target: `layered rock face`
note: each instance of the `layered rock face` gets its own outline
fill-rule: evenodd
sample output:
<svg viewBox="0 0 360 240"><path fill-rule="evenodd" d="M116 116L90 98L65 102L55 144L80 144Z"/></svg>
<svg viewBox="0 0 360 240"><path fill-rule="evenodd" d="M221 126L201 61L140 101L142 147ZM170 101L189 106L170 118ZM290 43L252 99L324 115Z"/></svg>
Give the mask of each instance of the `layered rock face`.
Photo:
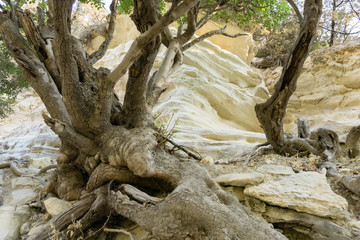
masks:
<svg viewBox="0 0 360 240"><path fill-rule="evenodd" d="M173 127L178 131L174 137L177 142L191 147L204 154L211 155L216 159L239 155L244 151L244 145L265 141L256 117L254 109L255 104L264 101L269 95L264 83L258 75L238 57L220 48L209 41L204 41L186 51L183 64L169 79L169 84L167 89L160 98L158 103L153 109L153 115L161 115L156 119L163 125L169 129ZM96 66L104 66L113 69L121 60L132 42L128 42L108 51L104 57ZM166 48L162 48L159 55L154 64L154 70L160 67L161 62L165 55ZM118 85L119 95L123 97L125 86L125 79Z"/></svg>
<svg viewBox="0 0 360 240"><path fill-rule="evenodd" d="M360 40L356 40L345 44L313 51L309 56L305 63L302 73L299 78L296 91L289 101L285 123L285 127L286 131L291 132L299 117L308 119L312 129L320 127L326 127L335 131L340 135L340 139L343 140L351 127L360 124L359 116L360 110ZM279 68L272 71L267 70L263 75L265 80L270 87L269 90L271 91L272 86L280 75L281 69Z"/></svg>

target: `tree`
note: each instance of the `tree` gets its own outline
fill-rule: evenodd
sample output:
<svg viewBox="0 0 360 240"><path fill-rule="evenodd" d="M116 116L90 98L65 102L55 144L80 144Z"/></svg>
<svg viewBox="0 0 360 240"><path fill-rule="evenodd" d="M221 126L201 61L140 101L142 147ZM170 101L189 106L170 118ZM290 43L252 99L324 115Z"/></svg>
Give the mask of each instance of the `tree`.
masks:
<svg viewBox="0 0 360 240"><path fill-rule="evenodd" d="M209 173L194 160L180 159L169 152L161 143L167 140L154 126L148 103L155 102L166 87L166 78L181 64L183 52L194 44L214 34L226 35L225 28L211 32L191 41L194 32L205 24L214 13L231 7L235 10L249 11L253 8L265 9L266 1L223 1L173 0L169 9L162 15L160 0L134 0L132 19L141 34L133 43L123 60L112 72L104 68L96 69L92 66L104 55L113 35L118 1L112 0L111 15L106 39L97 51L90 55L83 49L78 39L71 35L71 15L73 0L49 1L46 16L43 8L38 8L37 25L30 12L21 10L17 4L7 0L8 9L1 5L0 22L0 33L13 57L22 69L25 76L45 104L48 113L43 114L45 122L61 138L62 146L57 161L58 166L47 188L48 192L52 192L67 200L80 200L71 209L58 215L28 239L46 239L54 228L64 239L74 238L97 222L119 214L141 226L159 239L286 239L283 235L255 217L232 196L226 192L210 177ZM307 0L305 6L305 17L298 44L303 43L306 47L296 47L283 78L282 85L278 87L278 91L291 87L310 45L321 9L321 0ZM124 101L120 103L113 89L117 81L128 72L128 79ZM168 47L166 56L157 72L150 77L150 72L161 43ZM177 36L171 36L168 25L185 15L187 24L180 25ZM160 191L169 193L163 200L149 195ZM79 227L69 232L65 228L75 220L79 221Z"/></svg>
<svg viewBox="0 0 360 240"><path fill-rule="evenodd" d="M268 100L255 106L255 111L267 138L268 142L277 153L285 155L293 155L298 154L303 155L307 155L311 153L317 155L322 155L325 160L333 160L335 156L339 153L339 141L337 133L329 129L320 128L310 133L309 127L306 120L298 119L298 137L292 136L283 132L283 119L285 115L288 102L291 96L294 92L296 88L296 84L306 58L311 49L311 45L314 40L316 35L317 25L321 16L322 5L321 0L314 0L312 1L305 1L304 6L304 16L297 14L300 24L299 36L291 52L286 59L281 75L274 88L274 92ZM296 13L300 13L295 4L291 4L295 9ZM352 142L357 140L358 136L354 134Z"/></svg>

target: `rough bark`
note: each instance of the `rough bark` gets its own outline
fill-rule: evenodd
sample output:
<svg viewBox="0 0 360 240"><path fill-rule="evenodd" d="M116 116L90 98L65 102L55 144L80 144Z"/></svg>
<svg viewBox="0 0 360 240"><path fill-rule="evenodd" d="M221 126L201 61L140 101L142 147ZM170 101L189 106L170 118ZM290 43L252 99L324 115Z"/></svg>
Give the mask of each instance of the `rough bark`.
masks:
<svg viewBox="0 0 360 240"><path fill-rule="evenodd" d="M346 141L346 146L348 151L348 155L353 158L357 157L359 155L360 151L359 145L360 133L360 126L357 126L352 128L347 136Z"/></svg>
<svg viewBox="0 0 360 240"><path fill-rule="evenodd" d="M322 0L306 0L304 6L304 17L299 34L298 38L291 53L289 55L284 66L281 76L275 86L273 95L265 102L255 106L256 113L268 141L273 147L275 151L281 154L295 154L303 150L311 150L313 148L309 142L301 139L294 139L284 134L283 127L283 119L285 115L287 106L289 99L296 89L296 84L306 58L310 50L312 42L315 36L318 22L320 18L322 10Z"/></svg>
<svg viewBox="0 0 360 240"><path fill-rule="evenodd" d="M103 68L95 69L91 65L104 53L113 30L109 29L109 36L97 53L89 57L78 40L71 35L71 23L70 19L73 0L56 1L49 0L49 20L47 25L40 19L38 27L26 12L22 19L25 33L33 50L25 43L13 14L5 12L0 13L0 33L30 82L45 104L50 116L44 115L45 122L59 136L63 143L60 154L57 159L58 166L47 187L48 191L68 200L80 200L72 208L58 215L28 239L47 239L53 230L64 239L72 239L99 220L103 222L112 215L120 215L131 220L144 228L160 239L183 239L187 237L198 239L287 239L264 221L256 218L232 196L224 191L196 161L189 159L179 159L170 154L158 141L158 133L154 127L148 107L148 96L152 95L157 87L163 88L163 81L181 64L182 54L181 47L187 43L195 31L201 24L197 20L198 0L173 1L169 11L161 16L157 0L135 0L133 19L141 34L134 42L123 60L113 72ZM167 42L169 49L166 59L153 80L149 75L161 42ZM122 108L114 95L114 84L128 71L129 75L124 102ZM185 14L189 15L189 26L175 37L169 35L168 25ZM150 195L154 192L164 192L168 194L163 200ZM128 186L122 183L134 184L147 193ZM80 221L80 227L71 227L75 221ZM117 1L113 0L113 8Z"/></svg>

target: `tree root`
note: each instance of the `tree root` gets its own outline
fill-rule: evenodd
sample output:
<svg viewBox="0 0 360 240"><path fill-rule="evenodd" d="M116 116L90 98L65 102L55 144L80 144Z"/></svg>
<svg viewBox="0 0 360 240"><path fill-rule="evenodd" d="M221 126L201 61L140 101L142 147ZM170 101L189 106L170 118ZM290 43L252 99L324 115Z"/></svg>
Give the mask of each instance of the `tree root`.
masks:
<svg viewBox="0 0 360 240"><path fill-rule="evenodd" d="M108 199L107 201L108 193L108 186L106 185L91 193L86 195L78 202L69 209L59 214L45 224L37 231L27 238L30 240L44 240L50 237L55 235L64 239L74 239L82 233L95 222L106 216L108 216L110 213L108 209Z"/></svg>
<svg viewBox="0 0 360 240"><path fill-rule="evenodd" d="M168 191L174 188L169 185L169 184L165 182L158 179L150 178L144 178L136 176L130 171L127 169L117 169L113 167L106 164L100 164L94 171L90 177L85 188L85 192L90 192L104 184L104 183L112 180L117 181L121 183L126 183L138 185L150 188L150 189Z"/></svg>
<svg viewBox="0 0 360 240"><path fill-rule="evenodd" d="M261 148L265 146L269 146L271 144L267 142L264 143L260 144L259 144L252 148L252 149L248 155L247 159L244 161L243 166L247 166L248 163L256 151Z"/></svg>
<svg viewBox="0 0 360 240"><path fill-rule="evenodd" d="M57 164L52 164L54 165L49 165L41 169L40 170L37 175L41 175L41 174L46 172L51 169L57 168L58 167Z"/></svg>

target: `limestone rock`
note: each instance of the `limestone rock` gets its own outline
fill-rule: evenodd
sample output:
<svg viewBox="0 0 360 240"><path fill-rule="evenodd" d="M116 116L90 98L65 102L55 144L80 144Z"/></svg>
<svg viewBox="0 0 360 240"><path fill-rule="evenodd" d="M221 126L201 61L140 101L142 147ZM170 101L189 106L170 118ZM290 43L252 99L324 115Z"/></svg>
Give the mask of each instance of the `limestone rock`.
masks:
<svg viewBox="0 0 360 240"><path fill-rule="evenodd" d="M327 219L315 216L311 214L304 213L300 213L292 210L271 206L267 206L267 211L263 214L267 220L271 223L296 223L296 227L305 226L309 230L304 232L312 238L310 239L323 240L348 240L352 239L352 233L347 229Z"/></svg>
<svg viewBox="0 0 360 240"><path fill-rule="evenodd" d="M26 206L16 208L11 206L1 206L0 209L0 239L9 240L15 240L19 239L19 232L20 228L23 224L30 216L30 209Z"/></svg>
<svg viewBox="0 0 360 240"><path fill-rule="evenodd" d="M35 199L38 195L33 189L29 188L22 188L24 189L20 189L12 191L7 197L4 201L4 205L17 206L23 205Z"/></svg>
<svg viewBox="0 0 360 240"><path fill-rule="evenodd" d="M72 206L70 202L56 198L57 197L52 197L47 199L43 202L45 206L47 212L53 217L62 212L68 209Z"/></svg>
<svg viewBox="0 0 360 240"><path fill-rule="evenodd" d="M251 34L235 38L230 38L220 35L216 35L209 38L208 39L215 44L221 47L221 48L230 52L242 59L246 64L250 65L251 61L255 56L257 52L257 49L251 36ZM228 25L227 26L226 32L232 34L236 34L240 32L245 32L234 24L230 22L225 24L220 24L210 21L195 33L199 36L206 33L210 31L221 29L224 25Z"/></svg>
<svg viewBox="0 0 360 240"><path fill-rule="evenodd" d="M273 206L278 206L323 217L340 218L347 218L347 211L348 203L344 198L334 193L328 184L324 175L314 172L300 172L302 173L295 174L285 177L280 180L273 180L265 182L257 186L253 186L245 189L244 194L259 199Z"/></svg>
<svg viewBox="0 0 360 240"><path fill-rule="evenodd" d="M260 173L256 172L253 172L249 173L237 173L220 175L220 176L216 178L216 182L224 186L235 186L242 187L256 185L264 181L264 175Z"/></svg>
<svg viewBox="0 0 360 240"><path fill-rule="evenodd" d="M245 199L244 190L245 189L241 187L227 186L228 187L223 187L223 189L231 194L235 197L240 201L244 201Z"/></svg>
<svg viewBox="0 0 360 240"><path fill-rule="evenodd" d="M264 165L259 167L256 171L261 173L266 174L277 176L288 176L294 174L294 172L292 168L287 166L279 165L274 165L268 164L270 165Z"/></svg>
<svg viewBox="0 0 360 240"><path fill-rule="evenodd" d="M16 177L18 178L13 178L11 181L11 188L14 189L27 188L32 187L36 188L40 183L38 180L26 177Z"/></svg>
<svg viewBox="0 0 360 240"><path fill-rule="evenodd" d="M216 161L221 158L238 156L245 152L244 145L263 142L265 138L256 116L254 109L255 104L262 102L268 98L269 94L262 80L249 66L236 56L207 41L204 41L187 50L183 60L183 65L173 74L169 77L166 91L161 95L157 104L153 109L153 113L162 113L157 119L170 129L174 126L178 132L174 135L174 139L178 144L190 147L204 156L209 155ZM95 67L107 66L111 71L118 65L133 42L130 41L107 51L106 55L97 63ZM161 48L159 54L154 63L154 70L159 68L166 52L166 48ZM126 79L118 83L120 85L118 96L122 97L124 94Z"/></svg>
<svg viewBox="0 0 360 240"><path fill-rule="evenodd" d="M52 158L47 157L44 157L40 158L31 158L29 161L29 168L36 168L40 169L52 164L54 164L54 162L50 159Z"/></svg>

